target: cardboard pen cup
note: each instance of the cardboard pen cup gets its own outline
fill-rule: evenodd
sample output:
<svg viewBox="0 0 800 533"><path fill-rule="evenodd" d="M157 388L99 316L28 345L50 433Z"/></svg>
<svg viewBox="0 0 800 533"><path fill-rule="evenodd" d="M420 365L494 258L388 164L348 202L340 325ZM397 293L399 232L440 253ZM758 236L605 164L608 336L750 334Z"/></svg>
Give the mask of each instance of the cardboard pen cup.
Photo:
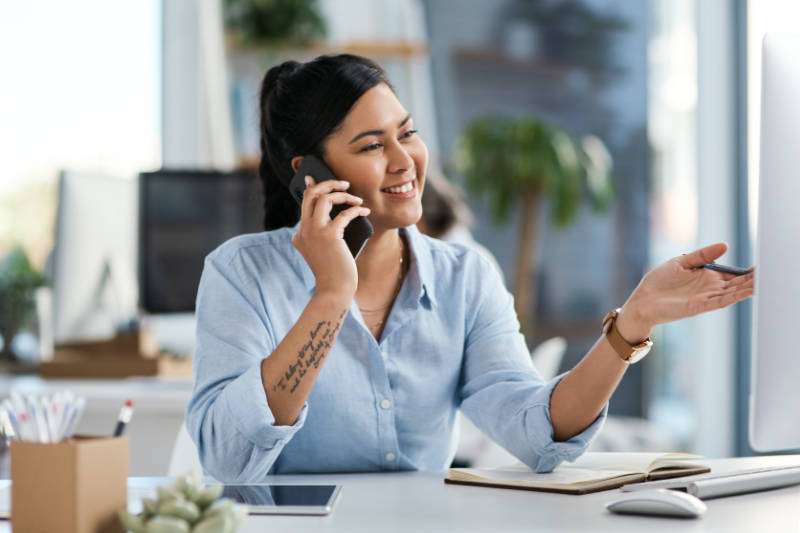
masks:
<svg viewBox="0 0 800 533"><path fill-rule="evenodd" d="M61 532L68 533L123 532L116 513L127 508L127 482L129 466L128 438L77 436L61 442L48 444L35 442L13 441L10 448L11 460L11 522L15 533Z"/></svg>

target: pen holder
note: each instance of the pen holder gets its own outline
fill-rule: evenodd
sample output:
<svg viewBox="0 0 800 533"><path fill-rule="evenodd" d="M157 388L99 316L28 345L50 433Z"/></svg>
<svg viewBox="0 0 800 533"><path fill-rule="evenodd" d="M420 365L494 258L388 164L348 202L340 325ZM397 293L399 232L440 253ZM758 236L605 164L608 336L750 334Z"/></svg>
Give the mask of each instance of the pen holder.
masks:
<svg viewBox="0 0 800 533"><path fill-rule="evenodd" d="M116 513L127 508L127 483L129 464L128 442L126 437L115 438L77 436L59 443L45 443L13 441L10 447L12 488L11 499L11 521L15 533L78 533L123 532Z"/></svg>

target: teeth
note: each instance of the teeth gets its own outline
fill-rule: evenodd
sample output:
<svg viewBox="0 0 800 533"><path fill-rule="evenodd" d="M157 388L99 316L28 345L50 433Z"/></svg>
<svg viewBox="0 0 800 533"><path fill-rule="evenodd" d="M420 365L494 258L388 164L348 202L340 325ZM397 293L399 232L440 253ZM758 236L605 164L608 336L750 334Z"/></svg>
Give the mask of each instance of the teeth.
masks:
<svg viewBox="0 0 800 533"><path fill-rule="evenodd" d="M391 193L405 193L411 191L413 188L413 182L409 182L399 187L393 187L385 189L384 190Z"/></svg>

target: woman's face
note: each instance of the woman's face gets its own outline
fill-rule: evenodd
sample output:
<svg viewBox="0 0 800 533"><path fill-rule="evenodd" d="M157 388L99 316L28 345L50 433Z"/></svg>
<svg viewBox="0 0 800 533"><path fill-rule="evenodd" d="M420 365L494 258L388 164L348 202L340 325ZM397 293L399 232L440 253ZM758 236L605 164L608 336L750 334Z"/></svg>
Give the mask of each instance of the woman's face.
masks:
<svg viewBox="0 0 800 533"><path fill-rule="evenodd" d="M365 92L356 102L344 120L341 128L327 139L324 146L326 163L336 176L351 183L349 192L364 199L363 205L372 211L368 217L377 231L414 225L422 216L421 197L424 187L428 156L428 149L414 129L413 120L388 86L382 83ZM404 187L403 192L396 191L398 186Z"/></svg>

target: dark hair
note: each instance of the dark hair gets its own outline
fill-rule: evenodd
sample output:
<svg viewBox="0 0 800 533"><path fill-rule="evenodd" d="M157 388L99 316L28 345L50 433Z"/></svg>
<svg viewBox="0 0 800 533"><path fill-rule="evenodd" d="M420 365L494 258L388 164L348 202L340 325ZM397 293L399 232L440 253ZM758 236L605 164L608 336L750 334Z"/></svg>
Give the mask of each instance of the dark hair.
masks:
<svg viewBox="0 0 800 533"><path fill-rule="evenodd" d="M355 103L366 91L381 83L391 86L383 69L371 60L350 54L320 56L306 63L287 61L269 69L263 79L260 96L260 137L261 157L259 172L264 194L264 226L266 231L294 225L300 220L300 208L289 192L288 185L293 175L291 160L294 156L312 154L324 159L323 142L341 126L342 121Z"/></svg>

